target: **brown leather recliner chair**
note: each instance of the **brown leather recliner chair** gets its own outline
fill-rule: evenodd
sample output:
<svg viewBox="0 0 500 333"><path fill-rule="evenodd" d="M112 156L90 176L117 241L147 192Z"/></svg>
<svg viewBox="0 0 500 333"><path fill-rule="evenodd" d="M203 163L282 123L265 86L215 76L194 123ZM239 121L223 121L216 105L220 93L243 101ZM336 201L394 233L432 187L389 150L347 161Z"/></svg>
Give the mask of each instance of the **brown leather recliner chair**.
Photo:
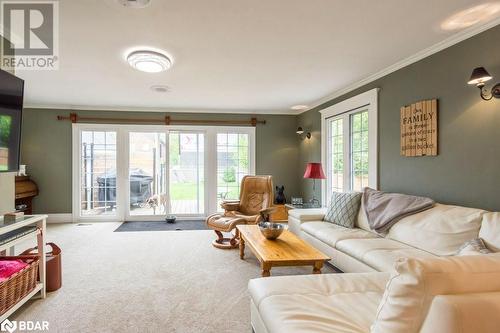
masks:
<svg viewBox="0 0 500 333"><path fill-rule="evenodd" d="M241 183L240 194L240 200L230 200L221 202L221 207L226 211L223 213L218 213L208 216L206 223L209 228L214 230L217 235L217 239L212 242L213 246L224 249L236 248L239 244L239 233L236 228L232 238L225 238L221 232L231 232L235 229L237 225L246 224L256 224L260 222L262 218L261 214L267 215L272 211L273 197L273 189L272 176L244 176Z"/></svg>

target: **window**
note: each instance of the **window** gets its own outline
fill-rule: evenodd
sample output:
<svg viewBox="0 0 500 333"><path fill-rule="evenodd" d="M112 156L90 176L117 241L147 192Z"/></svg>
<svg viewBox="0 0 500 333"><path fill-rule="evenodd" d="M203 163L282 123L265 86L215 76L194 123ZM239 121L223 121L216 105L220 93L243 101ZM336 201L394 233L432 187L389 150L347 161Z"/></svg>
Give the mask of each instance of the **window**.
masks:
<svg viewBox="0 0 500 333"><path fill-rule="evenodd" d="M204 198L205 192L205 159L204 154L205 148L204 137L204 133L192 131L171 131L169 134L169 169L170 171L169 178L171 213L175 214L196 215L205 213L205 202Z"/></svg>
<svg viewBox="0 0 500 333"><path fill-rule="evenodd" d="M327 204L332 192L361 191L366 185L377 189L377 90L374 89L330 107L322 111L322 163L326 166L327 176L322 192L323 202Z"/></svg>
<svg viewBox="0 0 500 333"><path fill-rule="evenodd" d="M351 189L358 192L368 185L368 173L369 175L368 158L369 151L368 142L368 110L364 110L350 115L350 120L351 154L350 158L351 162Z"/></svg>
<svg viewBox="0 0 500 333"><path fill-rule="evenodd" d="M243 133L229 133L217 133L217 186L218 206L223 199L239 199L239 193L241 181L244 176L249 174L250 155L249 154L249 134Z"/></svg>
<svg viewBox="0 0 500 333"><path fill-rule="evenodd" d="M114 180L113 175L116 165L116 132L112 131L81 131L81 138L81 194L80 198L82 215L88 215L92 216L99 215L113 215L117 204L116 199L116 183Z"/></svg>
<svg viewBox="0 0 500 333"><path fill-rule="evenodd" d="M328 170L328 175L327 179L331 182L330 185L333 191L341 192L343 188L344 153L343 144L343 118L337 118L330 121L330 135L329 139L331 147L330 152L330 162Z"/></svg>

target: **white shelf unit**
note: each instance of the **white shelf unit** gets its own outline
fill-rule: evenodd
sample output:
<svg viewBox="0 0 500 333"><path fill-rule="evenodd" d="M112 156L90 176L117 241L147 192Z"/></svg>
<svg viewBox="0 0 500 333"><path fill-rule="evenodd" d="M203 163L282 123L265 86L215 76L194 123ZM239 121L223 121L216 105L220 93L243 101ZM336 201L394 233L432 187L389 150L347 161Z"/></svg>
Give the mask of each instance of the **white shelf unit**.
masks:
<svg viewBox="0 0 500 333"><path fill-rule="evenodd" d="M46 224L47 215L33 215L29 216L25 216L15 222L8 223L3 221L3 216L0 220L0 235L2 235L26 226L36 226L37 230L10 241L4 244L0 245L0 251L8 250L10 255L14 255L14 251L16 244L24 242L33 238L37 240L37 246L39 250L40 261L39 262L39 273L40 279L36 286L29 294L24 297L6 312L0 316L0 323L2 322L29 300L35 296L39 295L42 299L46 297L46 257L45 246Z"/></svg>

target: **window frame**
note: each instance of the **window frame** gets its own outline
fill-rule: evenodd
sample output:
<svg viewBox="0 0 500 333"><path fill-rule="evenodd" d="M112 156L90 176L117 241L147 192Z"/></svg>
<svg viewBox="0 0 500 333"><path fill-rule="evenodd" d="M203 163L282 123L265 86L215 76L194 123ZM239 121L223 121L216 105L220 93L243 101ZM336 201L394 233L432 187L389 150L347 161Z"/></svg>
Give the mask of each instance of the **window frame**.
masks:
<svg viewBox="0 0 500 333"><path fill-rule="evenodd" d="M327 205L332 190L330 185L329 172L331 168L331 144L330 140L331 134L331 122L339 119L343 119L343 157L344 161L343 174L343 191L347 192L352 190L352 181L351 154L352 154L351 115L364 111L368 111L368 186L378 190L378 93L379 89L375 88L331 106L320 111L321 115L321 161L324 166L327 173L327 179L322 181L322 202Z"/></svg>
<svg viewBox="0 0 500 333"><path fill-rule="evenodd" d="M74 123L72 127L72 216L73 222L88 221L88 222L107 221L143 220L148 221L163 220L165 216L129 216L125 207L130 201L128 192L129 184L128 172L129 160L129 132L164 132L167 136L167 148L166 152L167 160L167 188L169 184L169 175L170 167L168 157L169 134L171 131L178 132L198 132L204 134L204 147L205 207L203 215L178 215L183 218L205 217L218 210L217 203L217 133L249 134L248 152L249 158L249 175L255 175L256 169L256 128L247 126L230 126L152 125L106 124ZM117 194L117 204L122 203L117 207L116 214L105 216L86 216L80 215L81 194L81 179L80 175L81 163L81 135L82 131L111 131L116 132Z"/></svg>

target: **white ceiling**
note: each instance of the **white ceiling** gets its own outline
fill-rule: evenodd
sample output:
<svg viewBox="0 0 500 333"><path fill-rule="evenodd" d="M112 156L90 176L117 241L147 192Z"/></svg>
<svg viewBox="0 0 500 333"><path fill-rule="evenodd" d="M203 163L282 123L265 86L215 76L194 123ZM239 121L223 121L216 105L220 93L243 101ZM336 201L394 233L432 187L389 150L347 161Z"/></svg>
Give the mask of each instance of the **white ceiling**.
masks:
<svg viewBox="0 0 500 333"><path fill-rule="evenodd" d="M96 109L202 111L273 113L295 113L288 108L296 104L316 105L328 96L450 38L465 31L445 31L440 26L443 21L454 13L489 1L455 0L350 0L270 0L264 1L228 0L153 0L149 7L142 9L125 8L116 4L116 0L60 0L60 69L56 71L17 71L18 75L26 80L25 105L32 107L63 107ZM129 67L124 58L127 51L142 46L165 50L174 60L174 66L168 71L157 74L142 73ZM151 85L168 85L172 91L163 94L151 91Z"/></svg>

